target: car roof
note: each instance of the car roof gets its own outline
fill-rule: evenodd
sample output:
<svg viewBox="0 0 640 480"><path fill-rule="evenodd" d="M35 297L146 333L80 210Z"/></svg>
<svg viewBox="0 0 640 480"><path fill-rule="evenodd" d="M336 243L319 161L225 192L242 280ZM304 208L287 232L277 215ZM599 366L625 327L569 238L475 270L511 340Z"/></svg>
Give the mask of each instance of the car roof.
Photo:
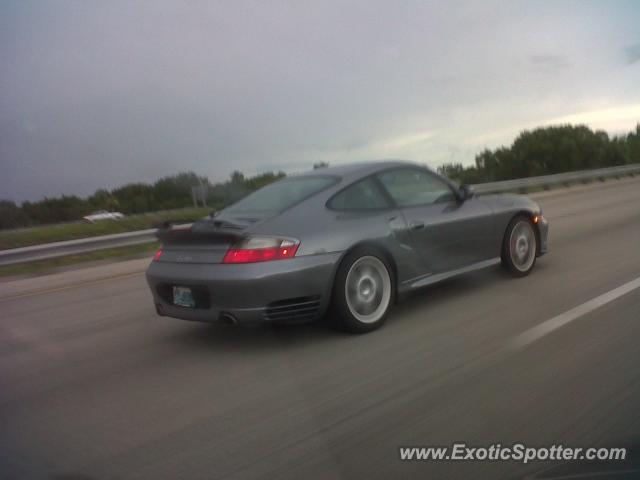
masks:
<svg viewBox="0 0 640 480"><path fill-rule="evenodd" d="M293 175L296 176L328 175L337 176L349 181L367 176L373 173L395 167L412 167L429 168L425 165L407 161L397 160L381 160L379 161L372 161L352 163L341 165L326 167L306 172L303 172Z"/></svg>

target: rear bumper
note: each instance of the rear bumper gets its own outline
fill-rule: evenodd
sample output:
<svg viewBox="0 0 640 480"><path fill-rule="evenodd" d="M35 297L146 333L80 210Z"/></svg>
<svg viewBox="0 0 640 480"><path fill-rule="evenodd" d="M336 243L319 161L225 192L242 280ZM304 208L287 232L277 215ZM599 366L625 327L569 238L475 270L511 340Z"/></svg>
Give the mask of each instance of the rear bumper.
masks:
<svg viewBox="0 0 640 480"><path fill-rule="evenodd" d="M163 262L152 262L145 274L150 287L158 314L186 320L233 323L257 323L274 321L291 322L312 321L325 312L329 302L335 269L340 258L340 253L296 257L292 259L239 265L227 264L194 264ZM197 308L186 308L174 305L171 298L173 286L191 287L197 294Z"/></svg>

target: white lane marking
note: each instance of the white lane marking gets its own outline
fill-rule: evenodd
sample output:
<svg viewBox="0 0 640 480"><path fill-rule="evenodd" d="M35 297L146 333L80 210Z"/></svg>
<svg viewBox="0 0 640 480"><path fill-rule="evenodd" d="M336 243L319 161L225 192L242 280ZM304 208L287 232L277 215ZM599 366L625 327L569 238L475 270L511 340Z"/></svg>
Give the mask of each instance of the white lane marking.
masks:
<svg viewBox="0 0 640 480"><path fill-rule="evenodd" d="M510 343L510 347L515 349L523 347L531 343L578 318L606 304L611 302L624 295L640 287L640 277L637 278L614 289L590 300L574 308L552 318L526 331L512 339Z"/></svg>

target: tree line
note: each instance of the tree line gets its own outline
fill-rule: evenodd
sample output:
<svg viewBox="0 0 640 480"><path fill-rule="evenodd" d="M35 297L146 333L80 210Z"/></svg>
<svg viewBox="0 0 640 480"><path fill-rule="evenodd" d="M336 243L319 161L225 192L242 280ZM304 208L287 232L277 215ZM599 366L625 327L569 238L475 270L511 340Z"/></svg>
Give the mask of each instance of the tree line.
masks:
<svg viewBox="0 0 640 480"><path fill-rule="evenodd" d="M604 131L594 131L583 125L568 125L544 127L521 132L510 147L501 147L494 150L485 149L475 156L475 163L466 167L459 163L449 163L438 168L440 172L459 182L472 184L580 170L636 163L640 163L640 123L635 130L625 135L611 137ZM119 211L127 215L162 210L181 208L192 205L192 187L202 187L206 192L208 205L214 209L233 202L252 191L285 176L284 172L271 172L247 178L240 171L234 171L227 181L212 184L207 177L188 172L162 178L153 183L132 183L110 190L100 189L86 199L71 195L49 198L34 202L24 202L20 205L8 200L0 200L0 229L14 228L79 220L85 215L97 210ZM314 164L315 169L326 167L326 162Z"/></svg>
<svg viewBox="0 0 640 480"><path fill-rule="evenodd" d="M473 184L514 179L579 170L608 167L640 162L640 123L635 130L625 135L609 137L608 133L600 130L594 131L583 125L567 125L544 127L521 132L510 147L501 147L494 150L485 149L475 156L475 164L466 167L459 163L448 163L438 168L439 172L461 183Z"/></svg>
<svg viewBox="0 0 640 480"><path fill-rule="evenodd" d="M144 183L132 183L110 190L100 189L86 199L73 195L64 195L57 197L48 197L36 202L25 201L20 205L8 200L0 200L0 229L7 229L80 220L84 216L98 210L118 211L128 215L193 206L192 187L200 187L205 189L208 206L214 209L233 202L250 192L283 177L284 172L270 172L246 178L240 171L234 171L227 181L212 184L207 177L199 176L192 172L185 172L162 178L152 184Z"/></svg>

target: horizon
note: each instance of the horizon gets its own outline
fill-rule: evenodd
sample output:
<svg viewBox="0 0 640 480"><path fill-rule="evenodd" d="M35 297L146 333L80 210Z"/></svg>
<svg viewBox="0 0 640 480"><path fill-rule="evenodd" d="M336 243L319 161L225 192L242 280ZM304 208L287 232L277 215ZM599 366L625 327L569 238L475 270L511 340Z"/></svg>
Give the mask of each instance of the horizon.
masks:
<svg viewBox="0 0 640 480"><path fill-rule="evenodd" d="M209 185L223 184L230 181L230 177L235 171L239 171L246 178L250 178L272 173L273 174L283 173L288 176L306 172L314 169L314 165L310 164L307 168L287 171L285 170L267 170L256 172L249 172L238 170L233 171L225 178L213 180L207 175L187 170L176 171L163 176L144 181L142 180L134 180L109 187L98 187L93 191L83 195L75 193L62 193L55 195L44 196L37 199L30 199L19 201L0 197L0 201L5 200L14 201L16 205L20 205L26 202L38 202L47 198L51 199L63 197L78 197L82 199L86 199L90 197L99 190L106 190L110 192L129 185L136 184L143 184L152 185L164 178L176 176L182 173L193 173L199 177L204 177L209 181ZM396 158L379 158L375 159L363 159L337 163L326 162L328 167L359 163L373 162L404 161L412 162L426 165L434 170L447 164L447 162L434 166L425 163L418 160L411 160ZM523 130L514 137L513 141L507 144L499 145L494 148L510 148L518 136L523 133L540 128L551 127L570 126L574 127L585 126L595 132L597 130L592 128L585 124L578 124L574 125L566 124L560 124L556 125L548 125L544 127L539 127L529 130ZM610 139L619 136L624 136L635 129L613 133L606 132ZM462 164L466 167L473 164L473 162L468 164ZM640 129L640 122L636 124ZM482 152L480 150L476 155Z"/></svg>

